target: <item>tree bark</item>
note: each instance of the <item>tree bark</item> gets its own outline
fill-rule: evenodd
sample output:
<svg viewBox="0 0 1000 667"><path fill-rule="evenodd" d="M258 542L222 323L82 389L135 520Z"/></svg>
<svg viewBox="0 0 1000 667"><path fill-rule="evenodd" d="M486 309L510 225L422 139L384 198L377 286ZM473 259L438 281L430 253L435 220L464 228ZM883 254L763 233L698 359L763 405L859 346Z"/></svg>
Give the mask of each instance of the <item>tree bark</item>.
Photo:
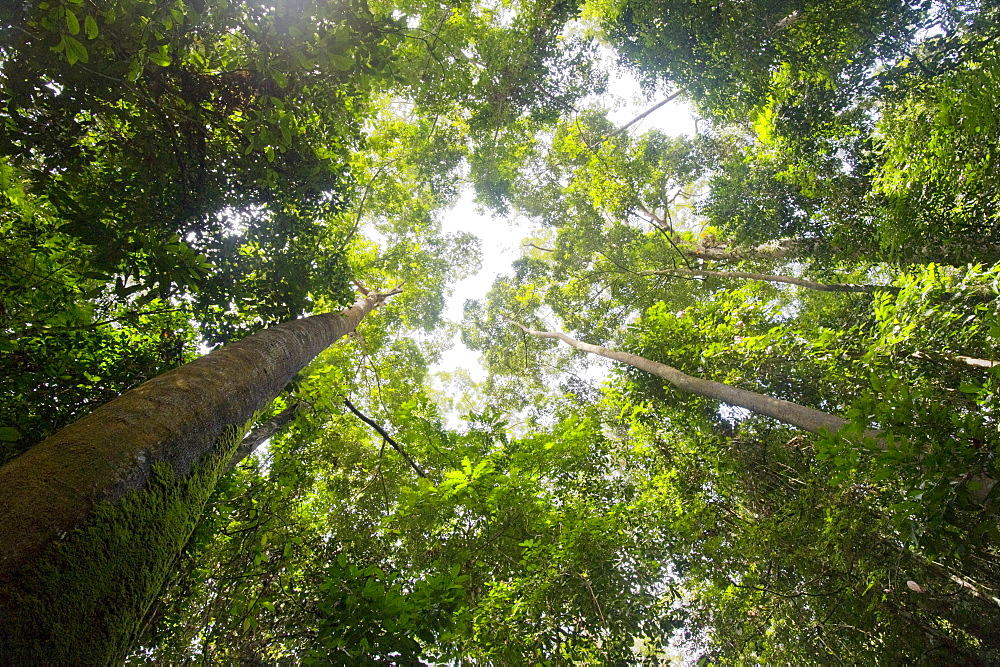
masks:
<svg viewBox="0 0 1000 667"><path fill-rule="evenodd" d="M674 269L640 271L638 275L684 275L708 277L735 278L796 285L815 290L831 292L865 293L886 292L896 294L900 292L900 287L862 284L822 283L794 277L733 271L720 271L673 268Z"/></svg>
<svg viewBox="0 0 1000 667"><path fill-rule="evenodd" d="M582 342L562 333L534 331L518 324L523 331L535 337L561 340L576 349L624 363L664 379L678 389L747 409L752 412L770 417L813 433L831 432L836 433L850 424L848 420L808 407L728 385L688 375L672 367L632 354ZM878 431L864 430L863 436L880 442Z"/></svg>
<svg viewBox="0 0 1000 667"><path fill-rule="evenodd" d="M25 664L42 659L55 664L108 664L123 660L144 616L175 559L189 537L219 476L233 455L246 424L317 354L353 329L373 309L398 290L385 294L372 293L338 314L324 314L284 323L257 333L138 386L63 429L0 468L0 664Z"/></svg>

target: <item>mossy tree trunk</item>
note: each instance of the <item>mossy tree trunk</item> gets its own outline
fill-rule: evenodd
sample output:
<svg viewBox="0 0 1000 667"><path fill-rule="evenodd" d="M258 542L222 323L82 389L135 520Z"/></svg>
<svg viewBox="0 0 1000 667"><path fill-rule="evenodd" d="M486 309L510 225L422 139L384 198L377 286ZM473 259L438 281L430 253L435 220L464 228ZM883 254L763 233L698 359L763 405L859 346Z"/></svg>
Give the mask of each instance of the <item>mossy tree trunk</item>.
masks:
<svg viewBox="0 0 1000 667"><path fill-rule="evenodd" d="M233 456L245 430L254 417L317 354L348 332L392 293L368 295L344 311L287 322L255 334L151 380L113 400L0 467L0 664L108 664L123 660L140 623L197 522L213 487Z"/></svg>

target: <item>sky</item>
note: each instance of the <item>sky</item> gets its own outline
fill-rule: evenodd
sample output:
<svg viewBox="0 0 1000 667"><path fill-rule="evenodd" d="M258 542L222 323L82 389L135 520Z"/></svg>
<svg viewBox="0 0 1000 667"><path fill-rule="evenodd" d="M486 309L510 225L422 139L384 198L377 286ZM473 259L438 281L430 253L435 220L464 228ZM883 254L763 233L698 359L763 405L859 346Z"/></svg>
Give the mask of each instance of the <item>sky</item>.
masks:
<svg viewBox="0 0 1000 667"><path fill-rule="evenodd" d="M443 231L447 233L467 231L482 239L482 267L478 273L457 283L446 304L445 317L452 321L461 321L465 300L485 298L496 276L509 272L511 262L521 257L521 241L532 233L533 227L528 221L511 218L505 219L477 212L471 189L467 187L456 205L442 217ZM610 90L604 104L615 109L608 118L621 126L660 101L662 97L650 99L641 92L638 82L626 71L617 71L611 78ZM688 104L680 99L657 110L629 129L630 133L637 134L656 128L672 136L695 133L695 121ZM431 367L431 373L465 369L476 382L485 380L485 372L479 360L479 353L467 349L456 336L455 345L442 362Z"/></svg>

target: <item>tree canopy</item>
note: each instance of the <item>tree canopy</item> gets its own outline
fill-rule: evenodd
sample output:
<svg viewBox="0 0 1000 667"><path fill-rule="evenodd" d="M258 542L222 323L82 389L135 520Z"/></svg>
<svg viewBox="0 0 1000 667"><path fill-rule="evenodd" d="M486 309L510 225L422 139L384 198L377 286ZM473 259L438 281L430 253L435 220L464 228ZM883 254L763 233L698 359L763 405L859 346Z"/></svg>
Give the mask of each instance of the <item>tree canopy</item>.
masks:
<svg viewBox="0 0 1000 667"><path fill-rule="evenodd" d="M370 0L28 0L0 11L0 465L12 461L94 409L145 381L280 322L340 310L369 289L403 288L345 339L323 352L256 413L237 455L205 497L206 506L131 638L127 662L224 663L753 664L992 664L1000 659L997 389L1000 381L1000 158L997 9L994 2L669 2L525 0L451 4ZM441 224L462 193L472 191L483 213L521 219L533 229L514 264L453 323L443 316L450 291L490 253L471 230L447 233ZM649 109L666 96L682 99L699 119L692 137L614 121L610 92L625 71L641 82ZM485 380L438 368L450 360L456 335L483 360ZM814 428L765 402L824 417Z"/></svg>

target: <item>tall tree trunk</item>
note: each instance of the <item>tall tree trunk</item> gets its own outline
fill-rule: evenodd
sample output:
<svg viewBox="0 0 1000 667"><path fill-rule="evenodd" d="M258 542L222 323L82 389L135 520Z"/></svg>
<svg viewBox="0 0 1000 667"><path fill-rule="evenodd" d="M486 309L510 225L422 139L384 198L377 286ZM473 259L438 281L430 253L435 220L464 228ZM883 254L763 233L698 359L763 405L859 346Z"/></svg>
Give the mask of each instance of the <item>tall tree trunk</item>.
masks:
<svg viewBox="0 0 1000 667"><path fill-rule="evenodd" d="M233 456L248 423L318 353L349 332L390 294L370 294L339 314L325 314L287 322L255 334L151 380L113 400L0 467L0 664L107 664L121 661L176 557L188 539L220 474Z"/></svg>
<svg viewBox="0 0 1000 667"><path fill-rule="evenodd" d="M714 399L764 415L813 433L829 432L836 433L849 424L848 420L811 408L721 383L690 376L672 367L632 354L582 342L562 333L534 331L518 324L521 329L534 337L561 340L576 349L608 358L624 363L662 378L681 390ZM874 438L884 447L877 431L867 429L862 435L867 438Z"/></svg>
<svg viewBox="0 0 1000 667"><path fill-rule="evenodd" d="M704 277L713 277L747 279L767 282L791 284L819 291L857 293L864 293L887 292L896 294L900 292L900 287L863 284L822 283L794 277L734 271L719 271L678 268L642 271L638 275L686 275Z"/></svg>
<svg viewBox="0 0 1000 667"><path fill-rule="evenodd" d="M805 243L799 239L783 239L768 243L751 248L734 248L727 245L719 245L711 246L702 244L694 247L683 248L686 255L692 258L719 261L766 260L776 260L789 259L807 254L811 245Z"/></svg>

